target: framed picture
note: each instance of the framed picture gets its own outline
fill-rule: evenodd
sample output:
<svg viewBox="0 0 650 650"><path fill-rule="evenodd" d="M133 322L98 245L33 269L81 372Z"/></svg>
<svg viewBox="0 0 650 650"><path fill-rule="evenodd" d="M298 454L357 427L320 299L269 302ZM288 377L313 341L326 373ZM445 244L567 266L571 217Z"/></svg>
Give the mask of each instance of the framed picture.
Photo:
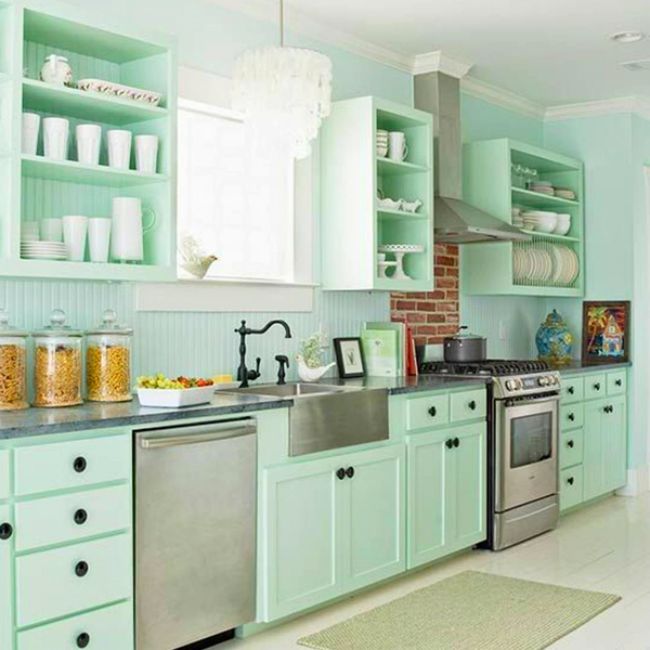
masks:
<svg viewBox="0 0 650 650"><path fill-rule="evenodd" d="M334 344L339 376L341 378L356 378L365 376L365 363L360 338L334 338Z"/></svg>
<svg viewBox="0 0 650 650"><path fill-rule="evenodd" d="M584 301L583 306L582 360L586 365L593 364L627 362L629 357L630 335L630 301L612 301L608 302L590 301Z"/></svg>

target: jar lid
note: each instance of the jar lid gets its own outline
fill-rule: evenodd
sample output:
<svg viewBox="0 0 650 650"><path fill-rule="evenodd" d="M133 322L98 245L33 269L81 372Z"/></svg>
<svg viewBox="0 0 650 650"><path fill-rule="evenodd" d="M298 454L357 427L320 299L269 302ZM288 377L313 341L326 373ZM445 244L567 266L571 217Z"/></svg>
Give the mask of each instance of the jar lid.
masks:
<svg viewBox="0 0 650 650"><path fill-rule="evenodd" d="M119 335L129 335L133 334L133 329L119 324L117 320L117 315L115 311L111 309L106 309L103 314L102 321L98 327L86 333L90 335L104 335L108 334Z"/></svg>
<svg viewBox="0 0 650 650"><path fill-rule="evenodd" d="M65 325L66 315L64 311L60 309L54 309L51 313L50 320L50 324L45 326L43 329L34 333L35 336L48 337L83 337L83 331L73 329L69 326Z"/></svg>
<svg viewBox="0 0 650 650"><path fill-rule="evenodd" d="M3 309L0 309L0 338L5 337L26 337L30 334L26 331L19 330L10 326L9 323L9 315L7 311Z"/></svg>

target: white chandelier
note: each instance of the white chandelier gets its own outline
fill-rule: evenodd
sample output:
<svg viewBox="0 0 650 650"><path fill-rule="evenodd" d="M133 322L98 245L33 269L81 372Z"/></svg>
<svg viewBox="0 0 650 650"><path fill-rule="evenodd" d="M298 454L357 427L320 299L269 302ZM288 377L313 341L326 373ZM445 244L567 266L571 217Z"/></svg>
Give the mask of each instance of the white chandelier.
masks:
<svg viewBox="0 0 650 650"><path fill-rule="evenodd" d="M329 115L331 107L332 64L329 58L312 50L284 46L284 13L283 0L280 0L280 46L263 48L246 51L236 60L233 77L233 108L244 115L244 120L256 145L266 148L271 147L276 151L288 153L294 158L301 159L311 155L311 141L317 137L323 118Z"/></svg>

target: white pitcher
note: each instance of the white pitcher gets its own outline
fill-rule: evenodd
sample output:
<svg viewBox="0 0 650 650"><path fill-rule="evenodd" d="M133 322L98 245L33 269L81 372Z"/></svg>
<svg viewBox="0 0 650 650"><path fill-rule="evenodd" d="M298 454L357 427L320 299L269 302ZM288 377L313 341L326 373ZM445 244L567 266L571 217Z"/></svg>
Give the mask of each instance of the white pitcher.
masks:
<svg viewBox="0 0 650 650"><path fill-rule="evenodd" d="M54 54L47 56L41 70L40 74L41 80L49 84L58 85L62 86L72 81L72 70L66 57L61 56Z"/></svg>
<svg viewBox="0 0 650 650"><path fill-rule="evenodd" d="M114 260L122 262L142 262L144 257L143 242L143 235L154 227L156 220L156 214L149 208L145 211L150 214L151 221L147 226L143 226L143 209L140 199L132 197L113 197L111 253Z"/></svg>

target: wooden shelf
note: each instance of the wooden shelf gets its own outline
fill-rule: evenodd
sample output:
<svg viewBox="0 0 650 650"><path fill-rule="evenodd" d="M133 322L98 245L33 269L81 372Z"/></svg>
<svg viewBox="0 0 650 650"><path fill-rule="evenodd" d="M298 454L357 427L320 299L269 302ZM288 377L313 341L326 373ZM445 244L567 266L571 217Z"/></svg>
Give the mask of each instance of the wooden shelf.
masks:
<svg viewBox="0 0 650 650"><path fill-rule="evenodd" d="M22 154L22 168L24 176L41 179L113 187L121 187L142 185L168 181L168 176L160 174L149 174L131 170L123 170L101 165L95 166L83 165L75 161L65 161L53 160L40 156L31 156Z"/></svg>
<svg viewBox="0 0 650 650"><path fill-rule="evenodd" d="M571 207L576 207L580 206L580 202L575 200L570 200L555 196L551 196L517 187L512 187L512 197L513 203L524 204L528 207L535 208L557 208L562 206Z"/></svg>
<svg viewBox="0 0 650 650"><path fill-rule="evenodd" d="M525 229L521 229L521 232L533 236L534 238L555 241L559 243L563 242L570 243L579 242L582 240L579 238L565 235L561 235L550 233L544 233Z"/></svg>
<svg viewBox="0 0 650 650"><path fill-rule="evenodd" d="M169 112L164 108L108 95L65 87L49 85L43 82L30 79L23 79L23 109L58 114L68 117L73 117L91 121L119 125L123 125L142 121L165 118Z"/></svg>
<svg viewBox="0 0 650 650"><path fill-rule="evenodd" d="M425 166L404 161L404 162L397 161L387 158L377 158L377 163L378 173L381 175L400 175L418 173L430 173L430 168Z"/></svg>

